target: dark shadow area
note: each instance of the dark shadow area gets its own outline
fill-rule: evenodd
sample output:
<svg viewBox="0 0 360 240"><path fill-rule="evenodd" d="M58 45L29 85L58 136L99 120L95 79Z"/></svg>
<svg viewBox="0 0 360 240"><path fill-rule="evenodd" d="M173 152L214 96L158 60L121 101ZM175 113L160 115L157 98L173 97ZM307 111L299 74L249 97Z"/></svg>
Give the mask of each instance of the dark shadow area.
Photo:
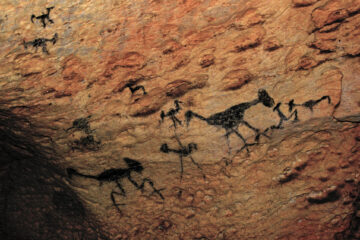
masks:
<svg viewBox="0 0 360 240"><path fill-rule="evenodd" d="M0 221L0 240L33 240L68 239L75 240L109 239L101 231L99 226L86 210L78 196L61 180L65 177L65 172L60 170L56 165L56 160L60 158L56 153L52 139L45 134L37 132L41 129L37 127L26 117L15 114L9 110L0 108Z"/></svg>
<svg viewBox="0 0 360 240"><path fill-rule="evenodd" d="M348 217L348 223L349 221L347 228L341 232L339 232L334 235L334 239L337 240L355 240L360 239L360 218L359 214L360 208L360 182L358 182L356 188L356 195L354 195L353 209L353 213L349 216Z"/></svg>

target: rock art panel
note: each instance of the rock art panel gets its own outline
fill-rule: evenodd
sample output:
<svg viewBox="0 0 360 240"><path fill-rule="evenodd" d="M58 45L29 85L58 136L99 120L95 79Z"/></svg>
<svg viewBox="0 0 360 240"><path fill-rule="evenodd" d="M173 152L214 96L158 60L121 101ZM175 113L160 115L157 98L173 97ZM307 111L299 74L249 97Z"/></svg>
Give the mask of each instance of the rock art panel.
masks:
<svg viewBox="0 0 360 240"><path fill-rule="evenodd" d="M0 165L1 191L0 204L7 214L0 216L1 234L5 233L13 239L20 237L8 233L27 232L26 239L51 239L61 226L46 219L65 219L67 224L61 230L65 239L101 239L100 230L85 221L96 219L110 239L358 239L359 157L360 88L359 39L359 0L213 1L81 1L74 4L59 0L55 6L43 4L38 1L8 1L1 5L0 28L0 103L7 113L24 115L29 121L20 121L26 128L18 128L7 135L6 128L16 125L2 120L5 115L0 111L0 135L9 140L0 140ZM34 167L28 157L37 153L32 151L23 162L17 153L27 152L27 145L52 147L57 152L56 173L47 167ZM31 144L28 140L29 128L40 134L46 128L46 137L40 137ZM38 200L53 207L39 209ZM17 165L4 160L15 156ZM35 220L30 222L20 216Z"/></svg>

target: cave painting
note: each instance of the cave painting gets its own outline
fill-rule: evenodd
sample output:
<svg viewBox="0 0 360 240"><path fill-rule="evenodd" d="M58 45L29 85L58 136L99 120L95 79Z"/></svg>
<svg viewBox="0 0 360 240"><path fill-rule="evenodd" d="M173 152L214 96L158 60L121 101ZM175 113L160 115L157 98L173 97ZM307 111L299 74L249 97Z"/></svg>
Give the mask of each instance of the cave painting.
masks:
<svg viewBox="0 0 360 240"><path fill-rule="evenodd" d="M326 99L327 99L329 104L331 103L331 98L328 96L324 96L317 100L310 100L305 102L301 104L296 104L294 103L294 99L290 100L288 104L289 106L289 111L290 113L295 106L300 106L308 108L312 111L313 111L313 107L322 101Z"/></svg>
<svg viewBox="0 0 360 240"><path fill-rule="evenodd" d="M327 99L329 104L332 102L329 96L324 96L317 100L310 100L303 103L299 104L294 103L294 99L290 100L288 104L289 108L290 115L288 117L280 110L281 102L276 105L272 110L277 113L279 117L279 124L271 126L262 132L259 129L252 126L246 121L244 120L245 112L248 109L260 103L269 108L274 106L275 102L264 89L258 89L258 98L251 101L238 104L231 107L222 112L216 113L208 117L204 117L195 112L188 110L185 114L187 125L189 125L191 119L194 117L206 122L209 125L221 126L226 131L225 135L230 152L229 138L230 134L234 133L242 140L244 144L241 149L238 150L238 152L243 151L241 150L246 149L249 154L249 146L257 145L259 143L259 139L261 135L270 138L266 134L268 130L273 129L281 129L284 122L292 119L293 117L293 122L298 121L298 114L297 109L293 109L298 106L309 108L312 112L314 106L318 104L322 101ZM248 143L238 130L237 130L240 124L242 124L250 129L255 132L255 143Z"/></svg>
<svg viewBox="0 0 360 240"><path fill-rule="evenodd" d="M331 102L331 98L328 96L324 96L319 99L315 100L309 100L301 104L296 104L294 103L294 99L290 100L287 104L289 107L289 111L291 114L287 118L284 113L280 110L281 102L276 105L273 110L277 112L280 119L278 124L272 126L264 131L265 132L270 129L279 129L283 128L282 124L284 123L282 122L288 121L294 116L293 122L297 122L299 120L298 117L298 113L296 108L293 112L294 107L300 106L301 107L309 108L312 113L313 111L313 107L318 104L322 101L327 99L329 105Z"/></svg>
<svg viewBox="0 0 360 240"><path fill-rule="evenodd" d="M121 180L126 178L132 183L135 188L139 190L144 191L146 181L149 184L153 191L151 194L157 194L160 198L164 200L164 198L161 192L164 189L158 189L154 187L153 181L149 178L143 178L140 184L136 182L136 181L132 179L131 174L133 172L141 174L144 169L140 162L126 157L122 160L124 160L128 166L128 168L113 168L106 170L101 173L97 175L89 175L80 173L76 170L72 168L67 168L66 170L68 175L70 179L75 175L80 177L94 179L100 182L101 185L104 182L115 182L117 187L120 192L115 192L117 191L112 190L110 194L110 198L114 206L119 212L121 215L121 209L117 206L126 205L117 203L116 204L115 195L126 197L126 193L120 182Z"/></svg>
<svg viewBox="0 0 360 240"><path fill-rule="evenodd" d="M277 104L273 109L274 113L275 111L277 112L280 119L278 124L276 125L274 125L266 129L264 132L266 132L270 129L279 129L283 128L282 124L284 123L282 122L288 121L294 116L295 116L293 122L299 121L298 120L298 115L297 110L296 110L289 115L291 116L286 117L284 113L280 110L280 107L282 103L281 102Z"/></svg>
<svg viewBox="0 0 360 240"><path fill-rule="evenodd" d="M182 181L183 173L184 172L183 167L183 157L189 157L194 165L200 170L202 174L204 179L205 179L205 175L203 174L202 169L199 164L195 161L191 155L194 150L197 150L197 144L195 143L189 143L188 146L184 146L181 142L179 138L175 135L175 139L176 139L180 147L180 149L170 149L166 143L161 145L160 151L164 153L174 153L178 155L180 160L180 181Z"/></svg>
<svg viewBox="0 0 360 240"><path fill-rule="evenodd" d="M163 112L162 110L160 115L161 119L161 122L163 122L165 117L169 117L172 120L174 128L176 128L178 123L180 126L182 123L175 115L181 110L180 103L184 103L178 100L175 100L174 102L175 108L172 108L165 114L164 110Z"/></svg>
<svg viewBox="0 0 360 240"><path fill-rule="evenodd" d="M46 8L47 9L47 13L43 13L42 15L36 16L33 14L31 16L31 22L34 23L34 19L40 20L43 26L44 29L46 26L46 20L51 24L55 23L54 22L51 18L50 20L50 12L54 7L55 6Z"/></svg>
<svg viewBox="0 0 360 240"><path fill-rule="evenodd" d="M28 45L29 45L35 48L35 52L37 52L39 46L40 48L41 46L43 52L47 54L49 54L48 50L47 49L47 42L52 42L54 46L58 38L58 34L56 32L53 37L54 38L49 39L43 38L38 38L32 41L28 41L28 42L23 41L24 48L27 49Z"/></svg>
<svg viewBox="0 0 360 240"><path fill-rule="evenodd" d="M127 83L125 86L125 88L129 88L132 94L133 94L137 91L141 89L142 90L144 95L148 94L147 93L145 90L144 86L140 85L136 85L135 87L135 83Z"/></svg>
<svg viewBox="0 0 360 240"><path fill-rule="evenodd" d="M260 89L258 92L258 98L253 100L253 101L241 103L233 106L225 110L226 111L216 113L206 118L196 113L189 110L185 114L187 125L189 124L192 117L195 117L206 122L210 125L220 126L225 129L226 133L225 136L229 146L229 137L231 133L234 133L243 141L244 145L239 151L245 149L249 152L248 146L256 145L253 143L249 144L243 136L239 133L237 129L240 124L243 124L256 133L255 139L258 143L260 135L268 136L264 133L260 132L260 130L252 126L246 121L244 119L244 115L246 110L260 103L269 108L274 105L274 101L264 89Z"/></svg>

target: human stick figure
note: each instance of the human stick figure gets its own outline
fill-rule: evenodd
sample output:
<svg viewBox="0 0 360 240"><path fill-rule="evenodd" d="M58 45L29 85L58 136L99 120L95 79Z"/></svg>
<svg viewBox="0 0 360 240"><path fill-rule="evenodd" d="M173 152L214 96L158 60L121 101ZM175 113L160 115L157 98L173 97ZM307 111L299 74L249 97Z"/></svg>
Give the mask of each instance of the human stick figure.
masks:
<svg viewBox="0 0 360 240"><path fill-rule="evenodd" d="M205 179L206 176L203 174L202 169L199 164L195 161L191 155L195 149L196 151L197 149L197 144L195 143L189 143L188 146L184 146L181 142L179 138L175 135L175 139L176 139L180 147L180 149L170 149L166 143L161 145L160 151L164 153L174 153L178 155L180 160L180 181L182 181L183 173L184 172L183 165L183 157L189 157L194 165L200 170L202 174L204 179Z"/></svg>

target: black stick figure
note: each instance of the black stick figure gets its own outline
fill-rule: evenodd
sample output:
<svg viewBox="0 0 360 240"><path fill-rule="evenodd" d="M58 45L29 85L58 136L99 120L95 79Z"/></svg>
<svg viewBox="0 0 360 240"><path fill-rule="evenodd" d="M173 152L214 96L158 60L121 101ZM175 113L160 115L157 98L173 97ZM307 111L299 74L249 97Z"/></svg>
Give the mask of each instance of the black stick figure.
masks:
<svg viewBox="0 0 360 240"><path fill-rule="evenodd" d="M264 131L265 132L270 129L279 129L283 128L282 125L284 121L286 121L290 120L294 115L295 117L293 121L294 122L298 121L297 110L291 113L289 117L286 117L280 109L281 103L279 103L274 107L273 111L275 112L276 110L280 119L279 123L276 125L274 125Z"/></svg>
<svg viewBox="0 0 360 240"><path fill-rule="evenodd" d="M229 138L230 134L234 133L243 141L244 145L238 152L243 150L245 148L249 154L248 146L256 145L256 143L249 144L241 134L237 130L239 124L243 124L252 130L256 133L255 139L258 143L260 135L268 137L265 133L261 133L260 130L252 126L244 120L244 115L246 110L260 103L267 107L271 107L274 105L274 101L263 88L258 91L258 98L252 101L238 104L231 107L222 112L216 113L206 118L198 114L188 110L185 114L187 125L188 125L193 116L201 120L206 121L210 125L220 126L225 129L226 133L225 136L230 150L229 142Z"/></svg>
<svg viewBox="0 0 360 240"><path fill-rule="evenodd" d="M313 111L313 107L322 101L326 99L328 100L328 104L332 103L331 102L331 98L328 96L324 96L317 100L310 100L305 102L301 104L296 104L294 103L294 99L290 100L288 104L289 106L289 112L291 112L294 107L299 106L305 107L311 109L309 110Z"/></svg>
<svg viewBox="0 0 360 240"><path fill-rule="evenodd" d="M27 49L28 45L32 45L30 46L35 47L35 52L37 52L38 48L38 47L42 47L42 52L49 54L48 50L47 49L47 42L52 42L54 46L58 38L58 36L56 32L53 37L54 38L49 39L43 38L38 38L33 41L31 41L27 42L23 41L24 48Z"/></svg>
<svg viewBox="0 0 360 240"><path fill-rule="evenodd" d="M46 27L46 23L45 20L47 19L49 23L53 24L54 22L51 18L50 20L49 14L50 16L50 11L55 7L47 7L49 8L45 8L47 9L47 13L43 13L42 15L36 16L33 14L31 16L31 22L34 23L34 18L36 19L40 19L41 23L42 23L44 28Z"/></svg>
<svg viewBox="0 0 360 240"><path fill-rule="evenodd" d="M169 117L173 122L173 125L176 129L176 124L182 125L182 123L175 115L181 110L180 103L184 103L178 100L175 100L174 102L175 108L176 109L172 108L165 114L164 110L163 112L162 110L160 115L161 119L161 122L163 122L165 117Z"/></svg>
<svg viewBox="0 0 360 240"><path fill-rule="evenodd" d="M179 155L180 161L180 166L181 172L180 177L180 181L182 181L183 171L183 157L189 157L194 165L200 170L202 174L204 179L205 179L205 175L203 174L202 169L198 163L193 159L191 155L194 150L197 150L197 144L195 143L189 143L187 147L183 146L181 142L177 136L175 134L175 137L180 147L180 149L170 149L166 143L161 146L160 151L165 152L163 153L168 153L172 152L178 155Z"/></svg>
<svg viewBox="0 0 360 240"><path fill-rule="evenodd" d="M117 187L120 191L120 193L113 190L110 195L113 204L121 214L121 210L117 207L120 205L126 205L124 204L120 204L116 203L114 195L118 195L126 197L125 191L120 182L121 179L126 178L139 190L144 191L144 186L147 181L153 190L152 194L156 193L160 198L164 200L164 198L161 192L164 189L156 189L153 182L148 178L144 178L140 184L139 184L131 178L131 172L135 172L141 174L144 169L140 162L126 157L122 159L128 164L128 168L117 168L119 169L112 168L105 171L97 175L89 175L80 173L76 170L72 168L67 168L67 173L70 179L74 174L81 177L94 179L100 182L101 185L104 182L115 182Z"/></svg>
<svg viewBox="0 0 360 240"><path fill-rule="evenodd" d="M148 94L147 93L145 90L144 86L140 85L133 87L135 84L136 83L130 83L132 82L128 83L125 85L125 88L128 87L133 95L134 93L135 92L140 89L142 89L144 95Z"/></svg>

